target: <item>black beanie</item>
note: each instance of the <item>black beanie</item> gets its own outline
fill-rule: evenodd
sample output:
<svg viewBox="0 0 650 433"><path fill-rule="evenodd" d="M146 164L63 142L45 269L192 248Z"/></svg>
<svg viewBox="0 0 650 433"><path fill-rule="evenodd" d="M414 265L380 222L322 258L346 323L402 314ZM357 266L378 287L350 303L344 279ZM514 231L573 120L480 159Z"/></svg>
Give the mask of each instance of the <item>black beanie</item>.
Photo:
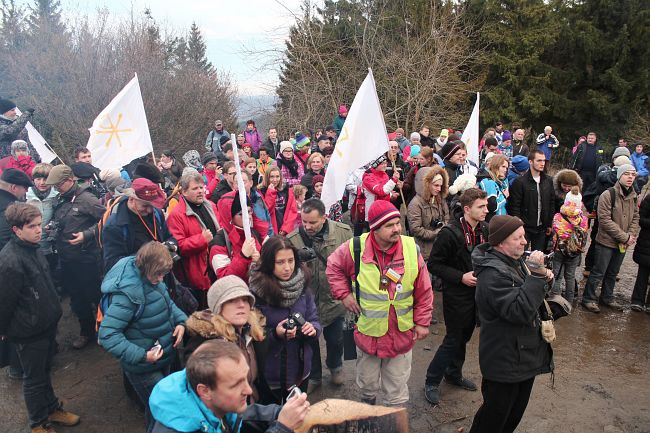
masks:
<svg viewBox="0 0 650 433"><path fill-rule="evenodd" d="M136 167L133 174L133 181L137 178L145 178L155 183L159 184L164 183L161 173L156 166L149 163L139 163Z"/></svg>
<svg viewBox="0 0 650 433"><path fill-rule="evenodd" d="M4 99L0 98L0 115L1 115L9 111L14 108L16 108L16 104L12 101L7 99Z"/></svg>
<svg viewBox="0 0 650 433"><path fill-rule="evenodd" d="M458 140L454 140L456 141L449 141L444 145L440 151L439 155L444 159L442 160L447 160L451 158L459 149L460 151L460 144Z"/></svg>
<svg viewBox="0 0 650 433"><path fill-rule="evenodd" d="M487 137L484 143L485 147L492 146L498 146L498 142L496 138L494 137Z"/></svg>

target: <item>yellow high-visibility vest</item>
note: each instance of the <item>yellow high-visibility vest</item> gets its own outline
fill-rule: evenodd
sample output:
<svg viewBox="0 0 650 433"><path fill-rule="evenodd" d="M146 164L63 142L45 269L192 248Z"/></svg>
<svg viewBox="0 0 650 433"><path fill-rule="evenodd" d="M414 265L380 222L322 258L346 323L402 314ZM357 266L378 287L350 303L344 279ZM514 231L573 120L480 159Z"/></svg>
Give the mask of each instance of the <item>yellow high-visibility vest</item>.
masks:
<svg viewBox="0 0 650 433"><path fill-rule="evenodd" d="M390 305L394 307L398 321L398 327L401 332L406 332L414 327L413 314L413 297L414 283L418 275L418 253L416 243L412 237L401 236L404 259L404 274L400 280L401 290L395 292L394 299L390 299L388 290L380 290L380 283L381 273L377 265L364 263L362 259L368 234L367 232L360 237L361 248L359 273L358 277L359 285L359 300L362 313L357 322L357 330L363 334L373 337L380 337L388 333ZM351 255L354 261L353 242L352 239L349 243Z"/></svg>

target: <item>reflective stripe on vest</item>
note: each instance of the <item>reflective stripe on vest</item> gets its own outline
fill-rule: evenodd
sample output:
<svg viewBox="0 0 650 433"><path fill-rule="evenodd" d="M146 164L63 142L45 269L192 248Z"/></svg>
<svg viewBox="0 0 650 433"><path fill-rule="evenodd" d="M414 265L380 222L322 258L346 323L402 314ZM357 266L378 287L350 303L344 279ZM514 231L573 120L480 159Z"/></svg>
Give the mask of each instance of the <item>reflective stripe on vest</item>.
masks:
<svg viewBox="0 0 650 433"><path fill-rule="evenodd" d="M398 321L398 327L401 332L406 332L414 327L413 316L413 295L414 283L418 275L418 256L417 247L413 237L401 236L404 261L404 274L400 282L402 286L401 291L395 293L394 299L389 299L388 291L380 290L380 271L377 265L373 263L364 263L362 259L368 234L367 232L360 237L361 249L360 257L361 261L358 278L360 287L359 300L362 313L357 322L357 330L363 334L373 337L379 337L388 333L390 305L394 307ZM353 246L354 242L350 241L350 251L354 259Z"/></svg>

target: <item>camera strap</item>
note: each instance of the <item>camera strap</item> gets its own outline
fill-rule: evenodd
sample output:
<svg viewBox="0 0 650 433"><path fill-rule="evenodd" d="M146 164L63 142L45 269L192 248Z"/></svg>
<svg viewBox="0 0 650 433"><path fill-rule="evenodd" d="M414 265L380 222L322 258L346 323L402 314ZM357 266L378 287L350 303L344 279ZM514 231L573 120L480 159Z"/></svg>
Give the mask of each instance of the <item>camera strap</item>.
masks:
<svg viewBox="0 0 650 433"><path fill-rule="evenodd" d="M354 280L355 288L355 293L357 302L360 306L360 288L359 284L358 277L360 271L361 249L361 241L359 236L355 236L353 239L353 252L354 256L353 259L354 263L355 281Z"/></svg>
<svg viewBox="0 0 650 433"><path fill-rule="evenodd" d="M284 344L280 352L280 374L281 396L282 401L285 402L288 395L289 384L287 383L288 369L288 349L287 351L288 340L285 332L284 339ZM305 361L304 356L304 342L302 338L296 337L299 338L298 357L299 362L298 365L298 369L293 385L299 386L302 382L302 377L304 370Z"/></svg>
<svg viewBox="0 0 650 433"><path fill-rule="evenodd" d="M313 245L313 241L306 233L303 226L301 226L298 231L301 238L306 247L310 248L314 253L319 260L323 263L323 265L327 266L327 259L322 256L319 251L316 250Z"/></svg>

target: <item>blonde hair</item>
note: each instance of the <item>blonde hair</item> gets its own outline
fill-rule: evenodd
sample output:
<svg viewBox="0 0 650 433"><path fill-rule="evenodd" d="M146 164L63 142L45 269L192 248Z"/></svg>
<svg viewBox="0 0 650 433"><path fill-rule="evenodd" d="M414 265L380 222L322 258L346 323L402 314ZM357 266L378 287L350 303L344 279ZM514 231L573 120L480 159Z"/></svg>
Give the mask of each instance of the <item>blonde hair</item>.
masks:
<svg viewBox="0 0 650 433"><path fill-rule="evenodd" d="M422 186L423 188L422 193L424 200L428 202L437 197L433 197L429 186L434 182L434 178L438 176L442 176L442 185L440 195L441 200L444 200L448 196L449 179L448 175L445 169L439 165L434 165L427 173L422 180Z"/></svg>
<svg viewBox="0 0 650 433"><path fill-rule="evenodd" d="M270 184L270 175L272 172L277 171L280 176L280 181L276 189L281 192L284 188L284 181L281 170L280 168L276 166L271 166L273 167L268 168L264 174L263 178L262 187L267 189Z"/></svg>
<svg viewBox="0 0 650 433"><path fill-rule="evenodd" d="M508 159L505 155L501 154L496 154L490 159L488 163L487 170L493 180L498 181L499 169L504 162L508 162L508 166L510 163Z"/></svg>
<svg viewBox="0 0 650 433"><path fill-rule="evenodd" d="M324 158L324 156L319 152L314 152L308 157L307 164L306 164L308 169L311 169L311 165L314 159L317 158L321 158L321 160L323 164L325 163Z"/></svg>
<svg viewBox="0 0 650 433"><path fill-rule="evenodd" d="M172 269L173 261L167 248L162 243L155 241L150 241L142 246L137 252L135 262L142 275L146 277L169 273L168 272Z"/></svg>
<svg viewBox="0 0 650 433"><path fill-rule="evenodd" d="M36 165L35 165L32 171L32 178L47 178L50 172L53 167L54 166L48 163L40 163Z"/></svg>
<svg viewBox="0 0 650 433"><path fill-rule="evenodd" d="M294 198L296 198L297 199L306 194L308 188L303 185L299 184L293 186L293 190Z"/></svg>

